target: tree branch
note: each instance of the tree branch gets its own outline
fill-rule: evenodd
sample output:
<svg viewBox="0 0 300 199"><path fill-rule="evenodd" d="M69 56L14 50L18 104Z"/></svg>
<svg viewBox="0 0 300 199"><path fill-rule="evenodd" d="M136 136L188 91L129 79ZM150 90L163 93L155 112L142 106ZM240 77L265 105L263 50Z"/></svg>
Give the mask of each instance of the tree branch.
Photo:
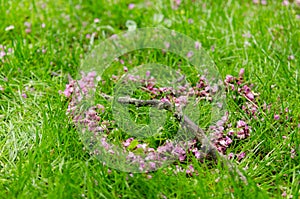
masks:
<svg viewBox="0 0 300 199"><path fill-rule="evenodd" d="M174 112L174 116L178 121L182 122L182 126L186 128L194 134L199 142L201 142L202 146L202 151L203 151L208 155L212 157L215 161L217 160L218 156L224 160L225 161L225 165L229 168L230 171L235 171L239 176L242 181L246 184L248 184L246 177L228 160L226 156L219 152L215 146L210 142L204 131L187 116L182 114L180 107ZM173 106L170 102L166 101L156 100L158 99L148 100L141 100L133 98L127 97L120 97L116 100L120 103L125 104L132 104L138 107L145 106L150 106L155 107L159 109L163 109L167 110L172 111ZM105 94L101 94L101 96L107 100L113 100L113 97Z"/></svg>

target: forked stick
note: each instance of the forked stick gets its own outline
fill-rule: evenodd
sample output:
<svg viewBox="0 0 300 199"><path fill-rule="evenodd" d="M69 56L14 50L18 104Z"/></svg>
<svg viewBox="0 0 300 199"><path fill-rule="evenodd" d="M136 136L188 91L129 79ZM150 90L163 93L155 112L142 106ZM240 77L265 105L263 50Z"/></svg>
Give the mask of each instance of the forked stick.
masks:
<svg viewBox="0 0 300 199"><path fill-rule="evenodd" d="M203 150L215 160L217 160L218 156L222 158L225 162L226 166L228 167L230 171L235 171L239 176L242 181L247 185L248 183L246 177L242 174L240 170L233 165L223 154L219 152L215 146L211 143L202 129L197 125L187 116L182 114L181 110L177 110L180 109L178 107L174 114L174 116L177 120L182 122L182 126L186 128L194 134L199 142L201 142L203 146L202 149ZM161 101L156 99L150 100L141 100L133 98L127 97L120 97L116 100L122 104L132 104L138 107L146 106L150 106L155 107L159 109L163 109L171 111L173 107L171 103L167 101ZM113 97L105 94L101 94L101 96L107 100L113 100Z"/></svg>

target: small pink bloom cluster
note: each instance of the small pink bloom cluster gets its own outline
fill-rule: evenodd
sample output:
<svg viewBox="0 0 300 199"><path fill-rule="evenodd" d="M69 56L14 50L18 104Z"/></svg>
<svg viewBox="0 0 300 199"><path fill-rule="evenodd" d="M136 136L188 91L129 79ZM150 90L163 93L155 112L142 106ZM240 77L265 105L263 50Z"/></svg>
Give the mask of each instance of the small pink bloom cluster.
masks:
<svg viewBox="0 0 300 199"><path fill-rule="evenodd" d="M100 132L102 132L107 129L106 125L108 121L102 121L102 126L98 126L101 119L96 112L99 111L104 112L104 106L100 104L90 107L86 110L82 111L80 102L85 98L90 97L91 91L95 91L96 87L96 82L95 80L96 76L96 72L91 72L86 75L82 72L82 79L77 81L70 78L69 80L69 84L66 85L66 88L63 93L67 98L71 98L68 106L67 113L71 115L73 119L74 124L78 127L83 127L83 131L87 130L94 133L96 136Z"/></svg>
<svg viewBox="0 0 300 199"><path fill-rule="evenodd" d="M177 10L182 2L180 1L182 0L174 0L172 8L173 10Z"/></svg>
<svg viewBox="0 0 300 199"><path fill-rule="evenodd" d="M254 5L255 4L257 4L261 3L261 5L267 5L267 1L265 0L260 0L262 1L257 0L253 0Z"/></svg>
<svg viewBox="0 0 300 199"><path fill-rule="evenodd" d="M68 105L67 113L74 117L76 122L82 118L77 118L77 116L81 114L75 111L81 110L79 106L82 99L86 98L91 97L91 91L95 91L96 87L96 83L95 79L96 75L96 72L91 72L86 75L82 71L82 77L79 81L73 80L70 76L69 79L69 84L67 84L65 89L63 93L66 97L70 99L70 101ZM95 107L93 107L86 112L87 117L89 115L91 116L94 112Z"/></svg>
<svg viewBox="0 0 300 199"><path fill-rule="evenodd" d="M226 151L234 141L236 142L246 139L250 136L251 128L244 120L240 120L236 122L236 125L233 125L228 119L228 112L226 115L214 125L211 126L210 129L212 131L211 135L211 142L215 145L219 152L226 154ZM243 82L245 70L241 69L237 78L231 75L227 75L224 81L227 91L233 93L233 98L244 112L249 115L250 119L255 118L256 119L259 114L255 99L255 96L251 88L253 86L249 86ZM239 161L245 157L245 152L242 152L236 156ZM235 155L231 152L228 156L231 160Z"/></svg>
<svg viewBox="0 0 300 199"><path fill-rule="evenodd" d="M28 35L29 32L30 34L32 30L31 29L31 23L27 22L25 22L24 25L26 27L25 31Z"/></svg>
<svg viewBox="0 0 300 199"><path fill-rule="evenodd" d="M258 94L255 94L252 90L253 85L248 85L244 83L244 69L242 68L239 73L239 77L234 77L230 75L227 75L224 81L227 91L233 93L233 99L239 104L241 109L247 114L251 116L253 116L253 118L257 119L257 117L260 113L258 111L258 107L256 104L255 96L258 96Z"/></svg>
<svg viewBox="0 0 300 199"><path fill-rule="evenodd" d="M151 94L153 99L159 99L163 102L167 102L166 101L174 103L176 107L177 106L186 105L187 103L188 97L194 96L194 97L208 100L212 101L213 96L219 89L218 85L210 86L207 82L206 78L203 76L201 76L196 84L196 86L192 87L188 84L181 85L179 84L174 84L171 86L159 87L155 84L157 84L156 79L150 76L149 70L146 74L147 79L143 79L140 75L133 76L135 75L128 74L126 79L124 81L125 84L129 81L135 82L139 82L142 90Z"/></svg>
<svg viewBox="0 0 300 199"><path fill-rule="evenodd" d="M0 43L0 62L1 60L4 61L4 58L9 55L13 53L13 49L12 48L8 48L4 45L1 45Z"/></svg>
<svg viewBox="0 0 300 199"><path fill-rule="evenodd" d="M225 84L228 90L236 91L241 95L243 95L251 101L255 100L254 99L254 94L249 86L245 84L246 85L241 86L243 82L244 70L243 68L242 68L239 73L239 77L234 77L230 75L227 75L224 81Z"/></svg>

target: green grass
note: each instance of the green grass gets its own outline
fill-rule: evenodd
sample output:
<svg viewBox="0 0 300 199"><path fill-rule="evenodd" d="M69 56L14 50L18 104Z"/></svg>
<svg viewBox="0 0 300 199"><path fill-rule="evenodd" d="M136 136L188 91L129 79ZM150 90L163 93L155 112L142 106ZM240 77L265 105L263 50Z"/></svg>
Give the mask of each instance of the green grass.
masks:
<svg viewBox="0 0 300 199"><path fill-rule="evenodd" d="M184 1L176 11L171 8L171 1L147 1L150 5L146 6L144 1L118 1L78 0L62 1L18 0L12 1L0 0L0 44L13 49L13 53L4 56L0 62L0 86L4 88L0 93L0 198L164 198L243 198L280 198L284 191L295 198L300 198L300 151L299 116L300 84L299 76L300 56L300 20L296 18L296 14L300 14L300 8L293 4L289 6L282 6L281 1L270 1L266 6L253 4L252 1ZM240 68L246 68L246 81L254 84L254 91L260 93L259 102L272 104L271 111L266 114L263 120L251 121L252 132L250 139L231 148L232 152L246 151L248 156L240 162L234 162L249 180L249 185L245 185L219 163L215 165L208 161L201 163L191 160L199 175L188 176L184 173L174 174L173 165L151 173L152 178L148 179L146 174L136 174L132 177L127 173L108 168L86 151L78 133L66 113L68 102L58 91L63 90L68 82L68 74L76 77L82 59L99 43L113 34L117 34L126 29L126 20L134 20L138 28L147 27L166 27L187 35L200 42L214 61L223 78L228 74L237 75ZM126 66L130 69L139 64L154 62L165 64L176 68L180 62L190 75L194 72L182 60L174 55L154 52L149 56L147 50L129 53L123 56ZM234 101L228 98L232 122L248 116L237 108ZM278 122L273 119L274 115L288 107L290 111L289 116L293 117L293 121L288 121L283 118ZM121 74L122 65L115 61L105 75ZM112 93L113 82L109 82L100 90ZM158 22L154 20L155 13L163 15L165 20ZM31 33L26 33L24 22L31 22ZM290 152L292 147L296 150L297 154L292 160ZM132 10L128 9L128 3L135 3L136 7ZM94 34L94 40L87 39L85 34ZM249 38L241 36L249 31L253 37ZM10 25L14 26L14 30L4 31ZM100 23L94 23L94 18L100 18ZM295 56L294 60L287 60L290 55ZM189 24L187 19L193 19L193 23ZM26 93L27 98L22 98L22 93ZM169 128L174 128L171 121Z"/></svg>

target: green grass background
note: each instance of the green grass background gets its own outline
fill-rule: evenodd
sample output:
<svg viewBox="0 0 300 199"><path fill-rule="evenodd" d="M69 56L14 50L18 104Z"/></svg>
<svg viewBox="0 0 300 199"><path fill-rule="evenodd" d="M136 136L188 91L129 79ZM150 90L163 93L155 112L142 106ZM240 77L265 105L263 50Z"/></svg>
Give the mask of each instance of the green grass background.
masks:
<svg viewBox="0 0 300 199"><path fill-rule="evenodd" d="M0 94L0 198L181 198L280 198L283 191L294 198L300 198L299 129L295 127L299 122L299 96L300 20L296 16L300 11L296 5L283 6L281 1L268 1L267 5L254 4L250 1L183 1L176 11L172 9L173 1L141 1L65 0L50 1L0 0L0 44L13 49L13 53L4 57L0 63L0 84L4 89ZM79 137L70 120L66 115L67 100L57 92L64 89L69 75L75 77L82 59L102 40L128 29L125 24L127 20L134 20L138 27L167 27L187 35L200 42L215 62L223 78L227 74L237 75L240 68L246 68L246 81L254 84L254 91L260 93L260 101L272 104L271 112L266 115L263 121L251 122L252 132L251 138L234 150L242 150L247 152L246 158L236 165L248 178L250 184L246 186L219 164L213 166L208 163L198 163L194 160L194 166L200 175L189 177L182 173L174 174L170 167L151 173L152 178L148 179L146 174L136 174L132 177L127 173L111 170L85 151ZM128 67L132 67L141 60L155 61L159 59L166 64L175 63L165 58L148 57L145 53L137 54L131 53L132 65L125 62ZM273 117L287 106L290 110L289 115L294 118L292 122L284 120L274 121ZM245 117L244 113L235 109L232 101L232 119L236 120ZM25 22L31 23L31 33L26 33ZM292 159L290 152L293 147L299 155ZM85 35L94 33L95 37L92 42ZM135 3L135 9L128 10L128 3ZM14 30L4 31L10 25L14 26ZM163 16L163 21L154 20L158 16ZM249 31L251 38L243 37ZM94 18L99 18L100 22L94 23ZM21 97L22 93L27 93L27 98ZM293 60L287 59L291 55L295 56ZM189 19L194 20L190 25ZM42 53L43 48L47 53Z"/></svg>

